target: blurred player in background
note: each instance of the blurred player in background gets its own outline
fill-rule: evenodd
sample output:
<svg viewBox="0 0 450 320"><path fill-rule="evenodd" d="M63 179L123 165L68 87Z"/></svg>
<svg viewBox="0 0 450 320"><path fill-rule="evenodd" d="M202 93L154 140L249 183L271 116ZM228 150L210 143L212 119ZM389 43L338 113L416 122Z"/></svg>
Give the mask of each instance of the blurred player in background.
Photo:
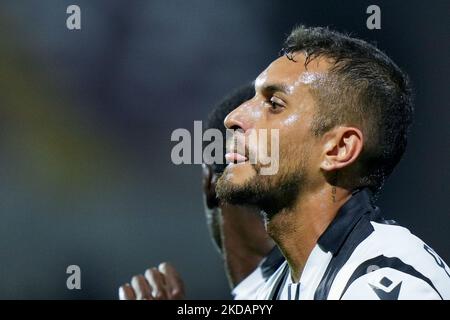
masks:
<svg viewBox="0 0 450 320"><path fill-rule="evenodd" d="M259 210L255 207L233 205L219 202L215 190L216 182L223 172L226 166L224 158L222 164L202 165L202 175L203 191L206 219L209 230L215 246L224 260L224 265L234 299L255 299L257 291L282 263L284 258L278 248L266 232L263 219ZM175 268L170 264L165 262L156 267L147 269L143 275L135 275L130 282L119 288L119 298L123 300L181 299L185 298L185 288L183 280ZM254 84L251 83L240 88L228 96L213 109L208 118L205 129L215 128L220 130L225 138L224 118L239 105L254 97Z"/></svg>

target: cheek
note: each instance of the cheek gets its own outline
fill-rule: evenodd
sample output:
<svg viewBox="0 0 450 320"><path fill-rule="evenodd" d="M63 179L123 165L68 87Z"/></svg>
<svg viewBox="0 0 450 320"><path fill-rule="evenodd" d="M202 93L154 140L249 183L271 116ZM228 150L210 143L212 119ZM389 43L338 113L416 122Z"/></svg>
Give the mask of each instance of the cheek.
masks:
<svg viewBox="0 0 450 320"><path fill-rule="evenodd" d="M293 122L290 126L285 126L280 132L280 156L283 160L281 161L294 164L304 157L305 153L310 153L310 144L311 142L307 132L307 128L296 126L295 127ZM289 118L284 121L288 121L296 122L298 125L298 120L293 118L297 117L292 115L292 119Z"/></svg>
<svg viewBox="0 0 450 320"><path fill-rule="evenodd" d="M298 114L294 114L289 116L282 122L283 126L285 126L290 127L295 125L299 122L299 118L300 118Z"/></svg>
<svg viewBox="0 0 450 320"><path fill-rule="evenodd" d="M294 113L289 115L281 121L280 121L279 125L280 147L283 146L285 150L294 149L302 146L305 138L305 134L307 130L304 117L298 113Z"/></svg>

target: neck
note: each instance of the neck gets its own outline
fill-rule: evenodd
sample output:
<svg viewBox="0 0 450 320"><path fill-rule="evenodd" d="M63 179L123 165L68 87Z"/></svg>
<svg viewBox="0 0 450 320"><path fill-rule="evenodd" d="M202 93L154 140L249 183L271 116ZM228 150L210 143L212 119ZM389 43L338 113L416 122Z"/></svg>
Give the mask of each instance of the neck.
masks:
<svg viewBox="0 0 450 320"><path fill-rule="evenodd" d="M225 262L225 267L231 286L234 287L256 269L256 268L261 261L275 245L273 241L268 235L264 227L264 222L259 210L260 209L227 204L221 204L222 223L221 228L223 251L223 255Z"/></svg>
<svg viewBox="0 0 450 320"><path fill-rule="evenodd" d="M286 209L274 215L271 219L266 222L267 231L280 248L290 267L293 282L298 282L307 260L317 241L322 234L335 217L340 207L351 197L351 191L326 184L322 187L308 193L305 189L299 197L296 204L290 209Z"/></svg>

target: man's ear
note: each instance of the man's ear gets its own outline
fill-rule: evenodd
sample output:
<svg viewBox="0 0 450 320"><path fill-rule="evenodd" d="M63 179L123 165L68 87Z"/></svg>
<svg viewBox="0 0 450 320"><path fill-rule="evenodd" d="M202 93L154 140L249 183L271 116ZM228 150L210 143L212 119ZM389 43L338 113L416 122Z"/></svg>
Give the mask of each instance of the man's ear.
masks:
<svg viewBox="0 0 450 320"><path fill-rule="evenodd" d="M322 156L322 160L320 168L326 171L331 171L350 166L360 155L363 147L363 134L358 128L352 127L336 127L324 135L323 139L324 143L324 147Z"/></svg>
<svg viewBox="0 0 450 320"><path fill-rule="evenodd" d="M215 188L217 180L217 176L214 172L211 166L206 164L202 164L202 182L204 197L206 205L209 209L213 209L218 206L219 202L215 192Z"/></svg>

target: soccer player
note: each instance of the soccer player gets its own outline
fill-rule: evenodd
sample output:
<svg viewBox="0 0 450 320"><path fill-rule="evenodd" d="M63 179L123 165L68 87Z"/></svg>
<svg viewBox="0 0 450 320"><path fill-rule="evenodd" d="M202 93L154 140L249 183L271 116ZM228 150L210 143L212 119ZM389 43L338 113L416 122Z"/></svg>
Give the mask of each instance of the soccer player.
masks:
<svg viewBox="0 0 450 320"><path fill-rule="evenodd" d="M226 161L224 157L221 164L203 165L203 190L206 216L211 235L218 249L224 260L225 269L230 285L234 299L238 300L247 299L254 299L256 292L275 271L284 260L284 258L272 239L267 234L263 219L258 208L250 206L242 206L219 202L215 192L216 182L226 168ZM224 122L225 117L238 106L252 98L255 94L254 84L251 83L237 90L227 97L213 109L208 118L206 129L215 128L221 130L222 136L226 137Z"/></svg>
<svg viewBox="0 0 450 320"><path fill-rule="evenodd" d="M202 179L205 210L207 224L214 243L224 260L224 265L234 299L254 299L257 291L282 263L284 259L272 239L268 236L264 226L264 222L258 208L238 206L219 202L215 192L216 182L225 168L225 158L222 162L209 165L203 164ZM185 295L185 289L183 280L175 268L170 264L166 262L154 268L147 269L144 275L137 275L133 277L130 284L125 284L119 288L119 298L124 300L145 299L183 299ZM210 113L205 129L215 128L221 130L224 138L226 136L225 131L224 120L227 114L240 105L254 96L254 84L250 83L240 88L221 101Z"/></svg>
<svg viewBox="0 0 450 320"><path fill-rule="evenodd" d="M407 77L389 57L375 47L361 40L324 28L308 28L300 26L294 29L286 41L282 55L271 63L255 80L256 95L231 112L225 120L226 128L237 129L234 138L237 144L245 144L245 155L232 150L225 156L236 163L229 164L217 182L216 191L221 200L234 205L256 206L265 216L267 230L287 259L256 294L259 299L450 299L450 270L435 251L405 228L382 218L381 212L373 203L373 198L399 161L405 149L413 111L410 86ZM258 129L279 129L279 171L273 175L259 174L266 164L250 163L249 156L257 153L256 146L248 143L247 135Z"/></svg>

